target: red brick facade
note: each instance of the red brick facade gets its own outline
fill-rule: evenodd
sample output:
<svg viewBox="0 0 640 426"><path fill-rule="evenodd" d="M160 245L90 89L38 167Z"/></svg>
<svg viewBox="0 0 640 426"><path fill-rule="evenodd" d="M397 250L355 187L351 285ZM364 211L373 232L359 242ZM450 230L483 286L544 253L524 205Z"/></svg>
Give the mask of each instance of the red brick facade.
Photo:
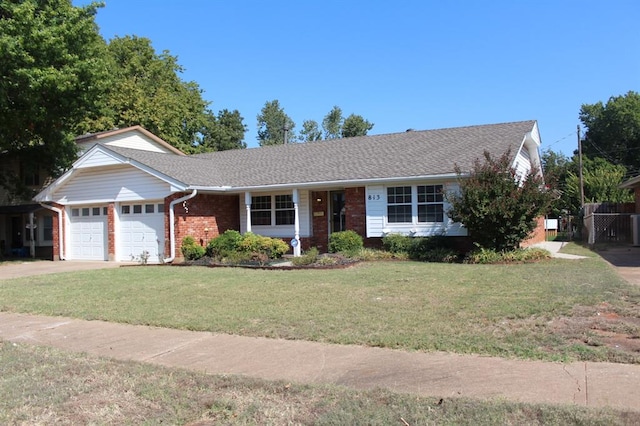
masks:
<svg viewBox="0 0 640 426"><path fill-rule="evenodd" d="M531 234L529 238L523 241L520 245L522 248L529 247L535 244L543 242L546 240L545 220L546 219L542 216L537 219L537 226Z"/></svg>
<svg viewBox="0 0 640 426"><path fill-rule="evenodd" d="M313 191L311 194L311 212L312 216L311 225L312 226L311 233L312 235L308 243L310 247L316 247L321 252L326 252L328 248L329 218L327 216L329 201L329 192L325 191ZM305 248L303 243L303 250Z"/></svg>
<svg viewBox="0 0 640 426"><path fill-rule="evenodd" d="M240 230L239 196L232 195L199 194L183 203L176 204L174 208L174 215L175 251L177 259L182 259L182 254L180 248L182 239L187 236L192 236L204 247L210 240L229 229ZM165 199L165 253L170 253L169 216L170 202L188 194L182 193L177 193Z"/></svg>
<svg viewBox="0 0 640 426"><path fill-rule="evenodd" d="M107 227L107 246L108 260L112 261L116 260L115 251L115 203L111 202L108 206Z"/></svg>

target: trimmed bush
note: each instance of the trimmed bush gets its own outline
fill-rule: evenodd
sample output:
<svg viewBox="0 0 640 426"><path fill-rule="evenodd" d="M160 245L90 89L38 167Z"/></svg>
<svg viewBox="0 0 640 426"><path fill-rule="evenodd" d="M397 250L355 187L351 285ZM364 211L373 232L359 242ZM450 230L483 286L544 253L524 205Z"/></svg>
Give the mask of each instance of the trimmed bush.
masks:
<svg viewBox="0 0 640 426"><path fill-rule="evenodd" d="M289 249L289 245L280 239L267 237L248 232L245 233L239 246L241 251L264 255L270 259L277 259L282 257Z"/></svg>
<svg viewBox="0 0 640 426"><path fill-rule="evenodd" d="M334 253L353 253L363 249L363 240L361 236L354 231L350 230L346 231L336 232L331 234L329 238L329 252Z"/></svg>
<svg viewBox="0 0 640 426"><path fill-rule="evenodd" d="M226 258L239 251L243 237L237 230L227 230L222 234L213 239L207 244L206 253L209 256L213 258Z"/></svg>
<svg viewBox="0 0 640 426"><path fill-rule="evenodd" d="M411 237L397 233L386 234L382 239L383 249L394 254L407 254L410 252L411 246L413 242Z"/></svg>
<svg viewBox="0 0 640 426"><path fill-rule="evenodd" d="M205 248L199 245L196 241L193 236L187 236L182 240L181 251L185 259L190 261L199 259L203 257L205 253Z"/></svg>

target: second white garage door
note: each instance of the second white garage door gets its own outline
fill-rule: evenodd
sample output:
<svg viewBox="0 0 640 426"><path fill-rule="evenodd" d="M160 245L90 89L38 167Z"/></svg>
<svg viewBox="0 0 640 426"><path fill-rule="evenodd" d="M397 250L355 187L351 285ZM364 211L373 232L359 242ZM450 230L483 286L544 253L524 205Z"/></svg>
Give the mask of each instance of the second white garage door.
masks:
<svg viewBox="0 0 640 426"><path fill-rule="evenodd" d="M119 256L119 261L137 261L144 253L148 253L148 263L158 263L164 256L164 205L161 201L156 203L136 204L124 204L120 206Z"/></svg>

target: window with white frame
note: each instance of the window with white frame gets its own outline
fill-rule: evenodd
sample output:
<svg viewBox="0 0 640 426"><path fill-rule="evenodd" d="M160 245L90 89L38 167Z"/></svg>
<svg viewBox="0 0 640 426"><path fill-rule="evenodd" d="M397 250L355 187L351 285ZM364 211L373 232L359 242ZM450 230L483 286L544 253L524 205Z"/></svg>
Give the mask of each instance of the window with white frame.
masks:
<svg viewBox="0 0 640 426"><path fill-rule="evenodd" d="M409 186L387 187L387 223L394 224L402 224L438 222L444 222L444 204L443 185L419 185L415 186Z"/></svg>
<svg viewBox="0 0 640 426"><path fill-rule="evenodd" d="M44 215L42 220L43 226L43 240L46 241L52 241L53 239L53 217L48 215Z"/></svg>
<svg viewBox="0 0 640 426"><path fill-rule="evenodd" d="M251 215L251 223L258 226L263 225L271 226L271 196L252 196Z"/></svg>
<svg viewBox="0 0 640 426"><path fill-rule="evenodd" d="M417 201L418 221L419 223L430 222L444 222L444 216L443 185L421 185L417 187Z"/></svg>
<svg viewBox="0 0 640 426"><path fill-rule="evenodd" d="M390 223L412 223L412 193L411 186L401 186L399 187L387 187L387 221Z"/></svg>
<svg viewBox="0 0 640 426"><path fill-rule="evenodd" d="M295 212L292 194L281 194L283 195L252 196L251 215L251 221L252 225L260 226L283 225L293 225L295 222Z"/></svg>

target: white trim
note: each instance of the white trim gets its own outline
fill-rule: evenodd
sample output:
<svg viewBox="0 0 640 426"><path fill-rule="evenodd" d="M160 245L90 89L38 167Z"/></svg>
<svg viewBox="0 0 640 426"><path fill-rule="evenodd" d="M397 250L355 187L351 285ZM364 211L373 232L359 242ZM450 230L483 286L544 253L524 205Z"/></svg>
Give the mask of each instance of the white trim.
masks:
<svg viewBox="0 0 640 426"><path fill-rule="evenodd" d="M39 204L44 208L57 213L58 217L58 236L59 252L59 256L60 260L65 260L63 242L63 221L62 210L58 208L41 203Z"/></svg>
<svg viewBox="0 0 640 426"><path fill-rule="evenodd" d="M62 187L64 182L71 178L83 168L82 165L90 156L96 152L100 152L111 157L115 160L124 165L129 165L135 168L171 185L173 191L177 192L186 190L188 185L182 182L168 176L150 167L112 151L107 147L99 145L95 145L90 149L77 160L74 163L71 169L53 182L45 189L34 197L34 200L38 202L53 201L52 196L56 191ZM95 200L95 202L106 202L114 200ZM101 166L96 165L90 168L100 168ZM84 201L81 203L85 204L89 201Z"/></svg>
<svg viewBox="0 0 640 426"><path fill-rule="evenodd" d="M164 263L168 263L172 262L175 258L176 253L175 246L175 232L174 217L175 219L174 206L177 204L188 200L195 197L199 191L195 188L192 193L172 201L169 208L169 228L170 250L170 257L162 259Z"/></svg>

